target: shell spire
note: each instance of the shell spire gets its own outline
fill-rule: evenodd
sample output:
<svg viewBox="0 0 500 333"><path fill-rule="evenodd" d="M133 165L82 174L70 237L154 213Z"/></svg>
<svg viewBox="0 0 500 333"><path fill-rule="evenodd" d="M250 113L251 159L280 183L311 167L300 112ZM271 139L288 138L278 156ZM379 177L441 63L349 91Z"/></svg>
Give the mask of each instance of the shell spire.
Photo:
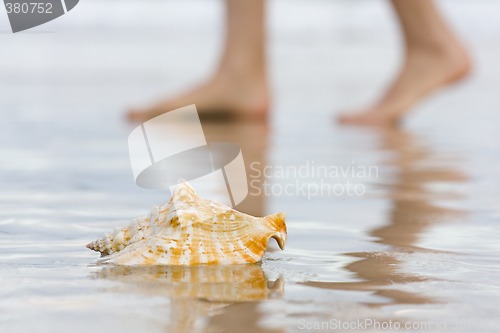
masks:
<svg viewBox="0 0 500 333"><path fill-rule="evenodd" d="M116 229L113 233L106 233L103 238L97 240L86 245L86 247L97 252L99 252L104 256L119 252L129 245L145 239L151 235L152 231L152 226L161 218L160 213L162 211L162 207L154 207L150 214L141 218L136 219L128 226L120 229Z"/></svg>
<svg viewBox="0 0 500 333"><path fill-rule="evenodd" d="M282 250L285 246L287 235L284 213L271 214L265 217L254 217L240 212L217 202L200 198L192 187L185 182L176 187L170 201L165 205L155 208L152 213L147 216L135 220L131 224L87 245L88 248L101 253L102 261L122 265L189 265L212 264L233 264L252 263L260 261L263 256L270 238L274 238Z"/></svg>

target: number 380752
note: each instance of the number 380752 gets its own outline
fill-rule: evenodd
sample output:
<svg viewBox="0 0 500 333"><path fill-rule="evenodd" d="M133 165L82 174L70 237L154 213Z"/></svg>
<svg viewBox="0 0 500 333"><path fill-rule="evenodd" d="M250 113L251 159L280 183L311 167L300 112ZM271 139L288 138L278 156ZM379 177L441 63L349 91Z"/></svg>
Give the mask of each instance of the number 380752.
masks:
<svg viewBox="0 0 500 333"><path fill-rule="evenodd" d="M24 13L22 14L30 13L34 13L45 14L43 13L52 14L52 3L37 3L33 2L31 3L4 3L8 14L15 13L15 14Z"/></svg>

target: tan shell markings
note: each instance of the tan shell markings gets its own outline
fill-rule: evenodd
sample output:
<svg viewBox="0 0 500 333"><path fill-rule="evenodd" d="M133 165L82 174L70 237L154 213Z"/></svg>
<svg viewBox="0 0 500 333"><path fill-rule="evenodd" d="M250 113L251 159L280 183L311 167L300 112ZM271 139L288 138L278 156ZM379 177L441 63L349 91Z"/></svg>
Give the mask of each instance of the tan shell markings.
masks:
<svg viewBox="0 0 500 333"><path fill-rule="evenodd" d="M87 245L87 247L102 254L101 261L121 265L198 265L203 264L216 265L254 263L261 260L267 247L268 240L272 237L276 239L280 248L284 247L287 238L284 212L260 218L241 213L222 204L200 198L189 184L184 183L177 186L171 199L167 204L154 209L152 213L145 217L137 219L129 226L117 231Z"/></svg>

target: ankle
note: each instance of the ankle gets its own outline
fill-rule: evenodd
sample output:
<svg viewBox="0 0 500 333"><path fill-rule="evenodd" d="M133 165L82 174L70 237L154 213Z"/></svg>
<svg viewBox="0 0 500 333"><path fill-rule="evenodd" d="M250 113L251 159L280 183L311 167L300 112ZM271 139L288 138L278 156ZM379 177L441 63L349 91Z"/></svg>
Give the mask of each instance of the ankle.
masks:
<svg viewBox="0 0 500 333"><path fill-rule="evenodd" d="M457 76L459 78L467 76L472 71L472 61L466 49L462 47L462 45L457 42L449 42L445 43L428 43L424 45L414 45L407 47L406 54L406 61L410 62L414 61L418 62L423 60L428 62L430 64L440 64L439 66L450 71L450 74Z"/></svg>
<svg viewBox="0 0 500 333"><path fill-rule="evenodd" d="M218 66L217 73L226 76L235 78L235 79L248 77L253 78L265 78L266 70L266 62L263 57L257 56L253 57L246 55L239 56L233 55L231 56L225 55L222 59Z"/></svg>
<svg viewBox="0 0 500 333"><path fill-rule="evenodd" d="M450 59L454 59L465 60L468 56L467 52L464 46L457 40L452 36L446 36L448 37L434 38L430 38L424 41L416 41L412 42L407 45L407 53L415 53L426 54L431 56Z"/></svg>

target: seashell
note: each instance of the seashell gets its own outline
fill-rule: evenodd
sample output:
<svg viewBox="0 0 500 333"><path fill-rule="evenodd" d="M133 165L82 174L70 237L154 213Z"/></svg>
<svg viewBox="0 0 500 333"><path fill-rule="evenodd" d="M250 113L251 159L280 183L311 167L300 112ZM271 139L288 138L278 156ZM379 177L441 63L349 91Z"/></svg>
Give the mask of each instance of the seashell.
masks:
<svg viewBox="0 0 500 333"><path fill-rule="evenodd" d="M102 254L101 262L111 263L119 265L219 265L253 263L261 261L270 238L274 238L283 250L287 237L284 212L260 218L248 215L216 202L200 198L189 184L183 183L176 186L172 197L168 203L155 209L147 216L135 220L128 226L91 243L87 247Z"/></svg>

